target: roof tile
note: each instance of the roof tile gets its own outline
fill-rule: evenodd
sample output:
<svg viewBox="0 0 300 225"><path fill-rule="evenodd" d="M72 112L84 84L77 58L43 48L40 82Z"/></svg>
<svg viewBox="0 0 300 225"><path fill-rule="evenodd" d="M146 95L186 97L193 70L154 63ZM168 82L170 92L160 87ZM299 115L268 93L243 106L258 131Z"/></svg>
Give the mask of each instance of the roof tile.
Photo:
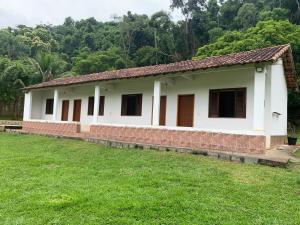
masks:
<svg viewBox="0 0 300 225"><path fill-rule="evenodd" d="M102 72L86 75L71 77L60 78L38 84L32 85L23 89L33 89L68 85L85 83L99 81L103 81L119 79L134 78L181 72L199 70L201 70L226 66L268 62L275 62L278 58L283 57L284 63L285 73L287 80L288 87L291 89L297 89L297 83L295 75L295 70L290 45L279 45L281 46L269 47L250 51L242 52L219 56L214 56L199 60L191 60L159 65L125 69L119 70Z"/></svg>

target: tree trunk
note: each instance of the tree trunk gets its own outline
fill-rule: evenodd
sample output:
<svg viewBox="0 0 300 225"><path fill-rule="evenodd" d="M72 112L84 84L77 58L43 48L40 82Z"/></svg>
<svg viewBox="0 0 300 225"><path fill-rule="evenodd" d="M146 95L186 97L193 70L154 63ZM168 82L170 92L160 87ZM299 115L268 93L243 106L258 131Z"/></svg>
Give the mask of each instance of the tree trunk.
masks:
<svg viewBox="0 0 300 225"><path fill-rule="evenodd" d="M185 24L185 43L188 56L190 51L189 48L189 40L188 42L189 34L188 19L187 15L186 17Z"/></svg>
<svg viewBox="0 0 300 225"><path fill-rule="evenodd" d="M157 36L157 31L155 27L154 34L155 48L155 53L156 61L156 65L158 65L158 51Z"/></svg>
<svg viewBox="0 0 300 225"><path fill-rule="evenodd" d="M0 115L2 115L3 109L3 104L1 100L0 102Z"/></svg>
<svg viewBox="0 0 300 225"><path fill-rule="evenodd" d="M13 101L15 102L12 104L14 104L13 106L14 110L13 108L14 113L13 111L14 116L13 114L15 120L17 117L17 107L18 103L17 99Z"/></svg>

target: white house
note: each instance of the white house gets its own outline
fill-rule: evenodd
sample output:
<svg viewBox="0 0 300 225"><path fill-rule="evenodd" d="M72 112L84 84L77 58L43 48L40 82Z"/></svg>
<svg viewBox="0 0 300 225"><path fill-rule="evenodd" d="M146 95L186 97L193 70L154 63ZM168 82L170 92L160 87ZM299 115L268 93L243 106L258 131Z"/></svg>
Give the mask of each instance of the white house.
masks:
<svg viewBox="0 0 300 225"><path fill-rule="evenodd" d="M126 69L73 77L61 78L30 86L25 88L25 100L23 129L28 132L72 136L78 136L83 135L104 140L113 140L134 143L170 147L178 147L198 149L212 149L237 152L262 153L267 149L283 143L287 133L287 101L288 91L297 89L294 65L290 45L278 46L198 60L186 61L163 65Z"/></svg>

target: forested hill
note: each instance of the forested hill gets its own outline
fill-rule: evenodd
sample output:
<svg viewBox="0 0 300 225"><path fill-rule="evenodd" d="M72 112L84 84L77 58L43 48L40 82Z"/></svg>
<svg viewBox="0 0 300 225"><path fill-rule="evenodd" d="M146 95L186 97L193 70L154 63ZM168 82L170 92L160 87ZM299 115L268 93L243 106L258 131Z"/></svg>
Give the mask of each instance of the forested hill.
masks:
<svg viewBox="0 0 300 225"><path fill-rule="evenodd" d="M184 0L171 0L170 9L180 9L185 19L181 21L174 22L167 12L157 12L151 16L135 14L131 12L121 17L116 17L109 22L97 21L93 18L77 21L68 17L62 25L39 25L35 27L28 27L24 25L20 25L15 28L8 27L0 30L0 103L17 105L22 99L21 87L31 84L63 76L77 75L123 68L168 63L198 57L198 58L280 44L291 43L296 62L298 74L300 74L300 0ZM291 105L299 104L300 100L293 96Z"/></svg>

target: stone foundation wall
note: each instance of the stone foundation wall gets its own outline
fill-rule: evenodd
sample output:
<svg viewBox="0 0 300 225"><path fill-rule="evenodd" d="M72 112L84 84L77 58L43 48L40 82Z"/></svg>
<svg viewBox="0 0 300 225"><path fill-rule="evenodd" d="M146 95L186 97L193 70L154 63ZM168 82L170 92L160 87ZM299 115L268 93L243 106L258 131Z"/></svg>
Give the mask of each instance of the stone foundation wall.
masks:
<svg viewBox="0 0 300 225"><path fill-rule="evenodd" d="M0 120L0 125L17 125L22 126L22 121L12 120Z"/></svg>
<svg viewBox="0 0 300 225"><path fill-rule="evenodd" d="M286 142L286 138L288 137L284 136L271 136L271 138L270 147L273 148L277 146L284 145Z"/></svg>
<svg viewBox="0 0 300 225"><path fill-rule="evenodd" d="M257 154L264 153L266 149L266 140L265 136L240 135L208 132L194 131L166 130L168 129L146 128L123 127L102 125L92 125L90 128L90 135L91 137L103 140L111 140L150 145L155 145L167 147L178 147L196 149L210 149L214 150Z"/></svg>
<svg viewBox="0 0 300 225"><path fill-rule="evenodd" d="M23 121L23 130L31 133L44 134L60 135L67 136L72 136L77 135L80 131L80 124L74 123L63 123L45 122L27 121Z"/></svg>

